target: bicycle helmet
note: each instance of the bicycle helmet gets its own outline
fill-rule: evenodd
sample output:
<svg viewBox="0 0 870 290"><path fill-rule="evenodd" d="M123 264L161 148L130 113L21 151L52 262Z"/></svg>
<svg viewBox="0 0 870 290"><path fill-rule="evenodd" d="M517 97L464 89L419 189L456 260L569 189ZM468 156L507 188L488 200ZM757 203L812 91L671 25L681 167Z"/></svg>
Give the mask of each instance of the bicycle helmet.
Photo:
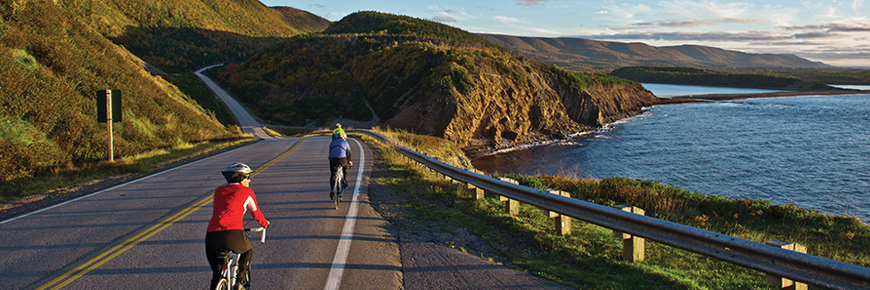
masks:
<svg viewBox="0 0 870 290"><path fill-rule="evenodd" d="M340 133L339 136L339 138L343 139L341 140L345 140L347 139L347 135L344 133Z"/></svg>
<svg viewBox="0 0 870 290"><path fill-rule="evenodd" d="M240 182L245 179L249 178L250 173L252 172L251 168L247 165L243 163L234 163L226 167L222 172L221 172L228 182L232 183L236 182Z"/></svg>

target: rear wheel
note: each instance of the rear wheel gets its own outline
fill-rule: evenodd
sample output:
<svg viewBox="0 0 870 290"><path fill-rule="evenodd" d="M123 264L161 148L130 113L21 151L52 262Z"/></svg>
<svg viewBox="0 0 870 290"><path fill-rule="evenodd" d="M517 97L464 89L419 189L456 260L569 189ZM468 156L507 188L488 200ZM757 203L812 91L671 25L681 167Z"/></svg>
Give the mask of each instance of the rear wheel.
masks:
<svg viewBox="0 0 870 290"><path fill-rule="evenodd" d="M215 288L215 290L228 290L230 289L228 283L228 281L224 278L222 278L218 283Z"/></svg>

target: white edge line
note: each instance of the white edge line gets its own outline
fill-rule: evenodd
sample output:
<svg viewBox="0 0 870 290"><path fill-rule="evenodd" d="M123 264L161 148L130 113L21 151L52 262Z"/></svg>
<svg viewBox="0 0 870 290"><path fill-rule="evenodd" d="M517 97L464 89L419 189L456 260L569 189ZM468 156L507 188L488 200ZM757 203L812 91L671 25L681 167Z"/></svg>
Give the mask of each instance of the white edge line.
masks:
<svg viewBox="0 0 870 290"><path fill-rule="evenodd" d="M204 161L210 158L214 157L240 149L244 146L219 154L211 156L189 163L169 169L156 173L131 181L117 185L89 194L84 195L67 201L44 208L26 213L6 220L0 221L0 225L48 210L57 207L89 197L95 196L104 192L128 185L130 185L138 182L144 180L161 175L165 173Z"/></svg>
<svg viewBox="0 0 870 290"><path fill-rule="evenodd" d="M358 200L360 184L365 161L365 154L361 144L355 139L351 139L358 145L360 157L357 177L354 188L354 192L342 231L329 275L324 290L335 290L339 289L343 272L350 249L358 208Z"/></svg>

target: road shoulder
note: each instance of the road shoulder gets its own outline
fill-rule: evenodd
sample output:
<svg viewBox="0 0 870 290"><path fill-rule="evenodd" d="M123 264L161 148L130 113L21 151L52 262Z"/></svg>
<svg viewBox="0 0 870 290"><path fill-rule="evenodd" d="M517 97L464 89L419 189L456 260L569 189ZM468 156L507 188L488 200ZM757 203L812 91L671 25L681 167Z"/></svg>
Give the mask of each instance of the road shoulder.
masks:
<svg viewBox="0 0 870 290"><path fill-rule="evenodd" d="M464 228L435 221L429 221L412 218L412 209L408 208L408 198L417 198L413 193L397 192L377 183L378 179L392 177L392 173L383 162L382 157L372 149L372 168L368 196L372 208L393 227L398 236L405 290L430 289L502 289L511 288L534 289L573 289L573 288L508 267L509 261L498 250L491 247L485 239Z"/></svg>

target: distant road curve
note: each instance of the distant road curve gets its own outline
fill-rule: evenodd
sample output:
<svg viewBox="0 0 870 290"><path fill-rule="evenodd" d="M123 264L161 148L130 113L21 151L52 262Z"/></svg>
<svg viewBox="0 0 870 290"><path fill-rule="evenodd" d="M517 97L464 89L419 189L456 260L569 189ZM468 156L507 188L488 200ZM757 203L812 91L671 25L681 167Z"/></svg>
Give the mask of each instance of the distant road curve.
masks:
<svg viewBox="0 0 870 290"><path fill-rule="evenodd" d="M201 73L204 71L224 64L217 64L200 69L195 72L196 75L204 81L207 85L223 102L227 104L236 118L243 133L251 134L260 139L272 139L262 128L263 126L256 121L238 102L212 80Z"/></svg>

